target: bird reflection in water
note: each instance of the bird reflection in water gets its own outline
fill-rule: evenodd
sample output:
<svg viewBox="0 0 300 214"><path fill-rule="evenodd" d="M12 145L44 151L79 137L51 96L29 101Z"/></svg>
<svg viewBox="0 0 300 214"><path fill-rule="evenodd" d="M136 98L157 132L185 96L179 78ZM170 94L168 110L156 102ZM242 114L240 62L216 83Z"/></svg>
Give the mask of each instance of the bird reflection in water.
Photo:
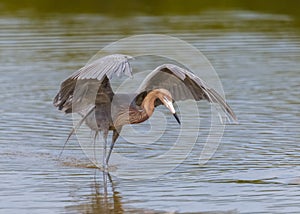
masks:
<svg viewBox="0 0 300 214"><path fill-rule="evenodd" d="M108 213L112 212L117 213L123 213L121 198L120 194L115 189L115 185L112 179L110 174L106 172L102 172L103 176L101 177L103 178L102 185L102 194L101 191L101 185L99 181L98 183L95 175L95 179L94 185L95 193L93 198L92 199L93 203L92 209L93 207L93 211L90 213Z"/></svg>
<svg viewBox="0 0 300 214"><path fill-rule="evenodd" d="M88 214L95 213L117 213L121 214L125 212L124 211L122 204L120 193L116 191L114 181L109 173L100 171L103 176L96 174L100 170L96 170L93 181L91 185L92 192L87 196L85 194L84 199L80 197L78 205L74 205L66 207L67 211L71 213L75 211L81 213L90 213Z"/></svg>
<svg viewBox="0 0 300 214"><path fill-rule="evenodd" d="M124 206L123 197L122 199L121 193L116 190L117 185L109 173L104 171L95 170L93 182L91 185L92 192L88 196L84 195L84 198L79 198L79 204L66 207L67 213L74 213L74 211L77 213L95 214L118 213L118 214L129 213L145 213L149 214L170 213L174 212L167 212L156 210L142 208L138 208L126 206ZM96 174L101 172L102 176L98 174Z"/></svg>

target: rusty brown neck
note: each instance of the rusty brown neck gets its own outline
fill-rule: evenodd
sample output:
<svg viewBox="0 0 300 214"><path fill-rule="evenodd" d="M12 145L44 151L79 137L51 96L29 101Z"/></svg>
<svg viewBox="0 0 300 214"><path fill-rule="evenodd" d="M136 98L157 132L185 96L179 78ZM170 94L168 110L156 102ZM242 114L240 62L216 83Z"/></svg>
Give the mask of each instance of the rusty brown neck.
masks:
<svg viewBox="0 0 300 214"><path fill-rule="evenodd" d="M153 90L145 97L141 105L142 110L135 110L130 116L130 122L131 124L144 122L146 120L150 118L148 117L151 117L154 111L154 104L156 99L159 98L159 90Z"/></svg>
<svg viewBox="0 0 300 214"><path fill-rule="evenodd" d="M162 99L161 97L163 92L161 91L164 89L155 89L147 94L147 95L144 99L141 105L141 109L138 109L133 107L129 107L129 109L125 109L125 110L120 112L118 116L114 122L114 124L118 126L122 126L126 124L135 124L143 122L151 117L154 111L156 98L157 99Z"/></svg>
<svg viewBox="0 0 300 214"><path fill-rule="evenodd" d="M144 99L141 105L142 108L145 115L146 114L149 117L147 118L151 117L154 111L154 103L155 101L158 97L158 93L155 89L154 91L151 91Z"/></svg>

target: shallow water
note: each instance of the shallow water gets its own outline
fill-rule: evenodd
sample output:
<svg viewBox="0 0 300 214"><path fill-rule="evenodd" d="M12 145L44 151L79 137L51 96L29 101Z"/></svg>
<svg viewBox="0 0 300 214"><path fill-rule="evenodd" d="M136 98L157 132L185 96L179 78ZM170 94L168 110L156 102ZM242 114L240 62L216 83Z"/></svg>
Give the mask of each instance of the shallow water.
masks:
<svg viewBox="0 0 300 214"><path fill-rule="evenodd" d="M162 16L140 15L119 18L94 14L49 14L38 17L31 17L24 13L1 15L0 56L1 70L0 87L1 91L0 160L0 213L106 213L112 211L119 213L199 212L236 213L300 213L299 133L300 81L299 69L300 65L299 33L292 16L236 10L217 11L207 11L194 15L178 15ZM207 135L205 123L210 107L204 103L199 105L202 117L200 133L197 142L183 163L171 171L154 179L125 179L115 176L118 170L118 162L114 163L115 171L105 187L102 174L89 160L81 150L76 138L72 138L60 159L58 157L64 142L72 126L72 118L57 111L52 105L52 100L58 89L60 82L77 69L84 65L95 53L106 45L126 36L153 33L167 34L177 37L193 45L203 52L213 65L220 78L228 101L239 118L239 125L226 126L222 141L212 159L204 166L198 166L199 157ZM148 158L158 154L159 149L168 149L169 143L175 141L178 128L176 122L166 112L157 114L166 116L170 127L158 143L146 143L144 147L119 138L115 151L136 159ZM184 119L197 128L199 122L191 114ZM164 163L146 166L159 171L164 168ZM147 133L149 122L135 129ZM189 132L182 133L188 140ZM151 62L142 61L142 66Z"/></svg>

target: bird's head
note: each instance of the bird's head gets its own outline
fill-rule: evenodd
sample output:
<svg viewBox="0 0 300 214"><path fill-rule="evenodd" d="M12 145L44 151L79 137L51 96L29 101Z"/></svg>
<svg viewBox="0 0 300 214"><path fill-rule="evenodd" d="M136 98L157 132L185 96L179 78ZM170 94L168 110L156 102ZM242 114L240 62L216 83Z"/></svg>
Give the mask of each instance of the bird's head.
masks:
<svg viewBox="0 0 300 214"><path fill-rule="evenodd" d="M181 123L177 115L173 105L173 99L171 94L168 90L164 89L158 89L159 92L158 92L157 96L160 101L168 108L175 118L178 123L181 124Z"/></svg>

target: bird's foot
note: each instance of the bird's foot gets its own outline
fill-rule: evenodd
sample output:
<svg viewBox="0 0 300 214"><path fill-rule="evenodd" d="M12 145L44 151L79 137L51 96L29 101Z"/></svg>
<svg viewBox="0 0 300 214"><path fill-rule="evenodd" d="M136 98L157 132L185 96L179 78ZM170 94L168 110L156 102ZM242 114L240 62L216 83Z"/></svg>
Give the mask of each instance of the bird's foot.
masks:
<svg viewBox="0 0 300 214"><path fill-rule="evenodd" d="M102 165L103 172L108 172L109 170L108 164L106 163Z"/></svg>

